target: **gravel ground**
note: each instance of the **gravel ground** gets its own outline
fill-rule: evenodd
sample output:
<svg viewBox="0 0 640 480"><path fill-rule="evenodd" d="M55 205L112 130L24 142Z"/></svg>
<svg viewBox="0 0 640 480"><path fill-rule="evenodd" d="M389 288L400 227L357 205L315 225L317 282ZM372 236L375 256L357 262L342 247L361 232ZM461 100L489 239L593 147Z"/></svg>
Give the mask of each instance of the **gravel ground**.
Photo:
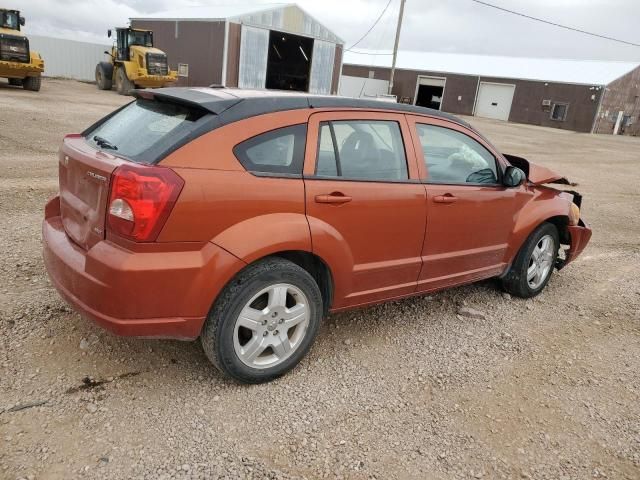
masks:
<svg viewBox="0 0 640 480"><path fill-rule="evenodd" d="M56 151L63 134L79 131L127 100L113 93L96 91L95 86L63 80L45 80L40 94L0 85L0 244L3 248L0 265L0 478L260 478L447 479L451 478L640 479L640 193L640 138L596 136L476 119L469 119L505 151L519 154L569 175L584 195L583 213L595 230L592 242L579 261L554 276L545 292L534 300L511 299L490 282L328 317L309 356L289 375L268 385L244 386L225 380L207 361L198 343L117 338L86 322L68 308L49 284L41 262L40 227L45 201L57 191ZM463 306L483 312L480 318L458 315Z"/></svg>

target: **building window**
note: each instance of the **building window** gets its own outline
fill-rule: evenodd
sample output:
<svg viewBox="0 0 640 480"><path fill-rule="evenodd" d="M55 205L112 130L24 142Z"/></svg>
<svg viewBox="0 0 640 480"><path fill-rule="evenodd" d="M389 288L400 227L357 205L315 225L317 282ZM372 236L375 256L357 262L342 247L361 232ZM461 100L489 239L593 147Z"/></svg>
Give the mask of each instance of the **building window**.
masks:
<svg viewBox="0 0 640 480"><path fill-rule="evenodd" d="M554 103L551 112L550 119L558 121L565 121L567 114L568 108L568 104L564 103Z"/></svg>

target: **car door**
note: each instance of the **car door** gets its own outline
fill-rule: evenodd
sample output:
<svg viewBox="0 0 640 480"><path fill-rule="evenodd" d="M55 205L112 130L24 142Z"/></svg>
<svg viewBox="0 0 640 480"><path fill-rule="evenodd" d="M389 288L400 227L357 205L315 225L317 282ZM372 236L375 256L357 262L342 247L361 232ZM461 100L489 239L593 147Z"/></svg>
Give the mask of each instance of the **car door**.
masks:
<svg viewBox="0 0 640 480"><path fill-rule="evenodd" d="M330 264L334 285L333 309L369 303L414 293L422 262L421 255L426 222L426 192L418 177L418 168L410 132L404 115L390 113L357 111L347 112L320 112L310 116L304 174L307 217L309 221L314 252Z"/></svg>
<svg viewBox="0 0 640 480"><path fill-rule="evenodd" d="M427 191L427 225L422 254L423 263L418 282L418 291L424 291L468 282L501 274L507 266L507 251L517 213L526 199L525 187L509 188L502 185L501 178L504 165L498 153L473 131L453 122L433 118L410 116L409 121L416 151L420 157L419 166Z"/></svg>

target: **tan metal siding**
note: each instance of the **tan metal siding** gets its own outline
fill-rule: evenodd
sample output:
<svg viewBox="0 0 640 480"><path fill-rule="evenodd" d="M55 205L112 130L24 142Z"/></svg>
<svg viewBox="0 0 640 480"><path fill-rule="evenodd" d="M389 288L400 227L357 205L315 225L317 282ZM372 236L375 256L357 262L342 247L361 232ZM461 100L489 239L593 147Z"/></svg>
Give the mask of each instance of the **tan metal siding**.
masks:
<svg viewBox="0 0 640 480"><path fill-rule="evenodd" d="M594 132L611 134L614 130L617 116L619 111L623 111L625 115L631 116L632 124L624 128L622 133L629 135L640 136L640 67L611 83L606 87L599 114L596 120Z"/></svg>
<svg viewBox="0 0 640 480"><path fill-rule="evenodd" d="M339 84L343 53L343 49L342 45L337 44L335 47L335 52L333 69L333 73L331 89L331 94L337 94Z"/></svg>
<svg viewBox="0 0 640 480"><path fill-rule="evenodd" d="M514 84L516 85L509 121L564 129L582 132L590 132L598 105L600 92L596 90L591 90L591 86L510 79L491 77L480 77L480 81ZM446 81L441 111L463 115L472 115L475 102L478 77L474 76L425 71L405 70L396 70L393 92L400 101L404 96L414 100L416 83L418 75L445 77ZM343 65L343 74L352 76L369 77L369 71L373 71L376 79L388 80L390 73L389 68L379 67L370 68L358 65ZM544 109L541 102L546 99L556 102L569 103L566 121L555 121L550 118L550 109ZM595 94L595 100L590 98Z"/></svg>
<svg viewBox="0 0 640 480"><path fill-rule="evenodd" d="M225 21L194 21L132 20L132 27L143 29L153 30L155 46L163 50L168 56L169 64L172 70L176 70L178 63L189 64L189 78L180 78L177 85L182 86L205 86L222 83L222 72L225 26Z"/></svg>
<svg viewBox="0 0 640 480"><path fill-rule="evenodd" d="M227 68L226 74L227 76L227 86L232 87L237 87L238 85L240 45L241 39L241 25L239 24L230 22L228 27Z"/></svg>

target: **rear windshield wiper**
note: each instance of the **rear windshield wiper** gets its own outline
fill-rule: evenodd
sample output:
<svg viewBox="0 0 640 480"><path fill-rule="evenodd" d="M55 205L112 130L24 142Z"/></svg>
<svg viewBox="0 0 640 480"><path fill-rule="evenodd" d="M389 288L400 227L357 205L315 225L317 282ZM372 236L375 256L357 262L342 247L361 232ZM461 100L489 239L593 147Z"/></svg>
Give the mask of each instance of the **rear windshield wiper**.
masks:
<svg viewBox="0 0 640 480"><path fill-rule="evenodd" d="M93 137L93 140L97 143L99 147L107 149L118 150L117 146L114 145L107 140L97 135Z"/></svg>

